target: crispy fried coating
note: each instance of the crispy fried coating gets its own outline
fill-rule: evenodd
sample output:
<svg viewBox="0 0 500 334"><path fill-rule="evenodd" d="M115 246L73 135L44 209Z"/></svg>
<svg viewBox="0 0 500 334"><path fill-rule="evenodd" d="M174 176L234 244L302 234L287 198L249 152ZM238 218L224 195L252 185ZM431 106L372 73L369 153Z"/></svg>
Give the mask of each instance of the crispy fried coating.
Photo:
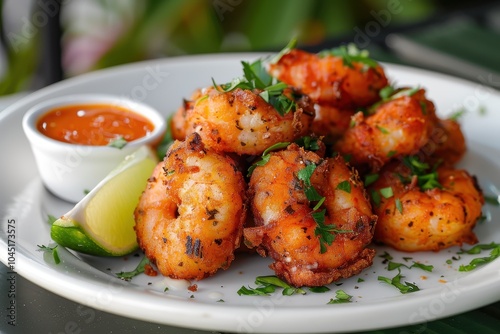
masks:
<svg viewBox="0 0 500 334"><path fill-rule="evenodd" d="M315 104L326 105L342 109L353 109L370 105L380 100L379 91L389 83L381 66L367 68L364 64L357 62L352 62L351 66L345 64L341 57L329 55L323 57L297 49L294 49L282 56L278 62L270 65L270 73L280 80L296 88L303 93L308 95Z"/></svg>
<svg viewBox="0 0 500 334"><path fill-rule="evenodd" d="M379 173L380 177L374 184L369 187L370 192L391 188L394 195L389 197L379 196L381 203L373 205L374 211L379 217L376 228L374 239L402 251L436 251L464 243L473 244L477 242L473 229L481 213L484 198L475 177L470 175L467 171L444 166L437 169L438 180L442 188L437 187L429 190L423 190L419 187L415 175L410 183L406 184L401 181L410 175L409 169L400 162L392 162L384 167Z"/></svg>
<svg viewBox="0 0 500 334"><path fill-rule="evenodd" d="M243 224L246 218L246 185L242 175L232 159L206 148L203 144L199 135L193 133L184 142L176 141L169 150L164 161L158 164L153 173L135 211L135 228L140 247L163 275L174 278L199 280L212 275L219 269L227 269L234 258L234 250L239 246L242 235Z"/></svg>
<svg viewBox="0 0 500 334"><path fill-rule="evenodd" d="M318 286L331 283L336 280L354 275L371 265L375 251L366 247L372 239L376 217L372 213L370 202L365 195L365 191L356 174L352 172L341 157L323 159L314 153L300 148L295 144L291 144L286 150L271 153L269 161L262 166L256 167L251 176L249 187L249 196L256 226L244 229L245 242L254 247L262 255L269 255L275 260L271 267L278 276L295 286ZM314 163L316 167L310 179L312 186L324 197L325 219L324 224L334 230L327 232L335 235L334 241L322 251L317 230L318 225L313 216L313 210L305 193L304 181L298 177L299 171Z"/></svg>
<svg viewBox="0 0 500 334"><path fill-rule="evenodd" d="M292 141L304 135L309 134L311 125L315 114L314 108L307 97L301 97L296 100L296 109L282 115L258 94L262 91L254 90L255 91L237 88L229 92L221 92L211 86L203 91L203 96L196 101L193 110L187 114L186 121L188 123L187 134L198 132L206 146L221 152L231 152L239 154L259 155L267 148L275 143ZM289 89L287 95L293 95Z"/></svg>
<svg viewBox="0 0 500 334"><path fill-rule="evenodd" d="M403 96L393 99L378 106L373 114L365 115L359 111L352 119L352 125L335 145L335 149L342 154L350 156L350 163L362 170L366 165L373 170L377 170L392 159L409 155L415 155L429 140L432 132L437 122L434 105L431 101L425 98L425 91L422 89L410 96Z"/></svg>

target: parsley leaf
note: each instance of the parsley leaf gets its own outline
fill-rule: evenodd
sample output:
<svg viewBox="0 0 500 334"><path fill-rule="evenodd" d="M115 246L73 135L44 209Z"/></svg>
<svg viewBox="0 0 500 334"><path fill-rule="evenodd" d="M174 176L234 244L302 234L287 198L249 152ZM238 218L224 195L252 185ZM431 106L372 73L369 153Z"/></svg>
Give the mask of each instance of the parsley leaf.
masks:
<svg viewBox="0 0 500 334"><path fill-rule="evenodd" d="M116 273L116 276L121 279L128 281L132 279L134 277L144 272L145 270L145 266L149 264L151 264L150 263L149 259L145 256L143 258L134 270L126 272L124 272Z"/></svg>
<svg viewBox="0 0 500 334"><path fill-rule="evenodd" d="M369 57L369 52L366 50L359 50L354 43L350 43L347 45L342 45L336 48L333 48L328 50L324 50L318 53L318 57L323 58L329 56L336 56L342 58L344 65L351 68L354 68L353 62L363 63L363 70L366 70L370 68L376 68L379 64L374 60Z"/></svg>
<svg viewBox="0 0 500 334"><path fill-rule="evenodd" d="M478 254L485 250L491 250L489 256L485 257L476 258L470 261L469 265L460 265L459 271L471 271L477 268L477 267L491 262L500 256L500 244L493 243L487 244L483 244L477 245L468 250L463 250L458 254L464 254L462 253L471 254Z"/></svg>
<svg viewBox="0 0 500 334"><path fill-rule="evenodd" d="M407 178L400 176L403 183L410 183L412 179L412 176L417 176L418 185L421 190L428 190L432 189L437 188L441 189L442 187L438 180L438 174L436 170L440 163L436 163L432 168L426 162L421 162L417 156L408 156L403 158L403 162L410 170L411 176Z"/></svg>
<svg viewBox="0 0 500 334"><path fill-rule="evenodd" d="M238 295L263 296L268 296L276 291L277 288L282 288L282 294L288 296L295 294L306 294L305 290L298 288L292 286L275 276L271 275L272 276L258 276L255 281L255 284L258 284L256 288L247 287L243 286L237 291Z"/></svg>
<svg viewBox="0 0 500 334"><path fill-rule="evenodd" d="M282 116L295 109L296 105L294 101L284 94L284 90L289 87L288 85L271 76L267 71L261 59L259 59L251 63L243 61L241 63L243 67L243 78L237 78L226 84L217 85L214 79L212 78L213 85L219 92L229 92L238 88L250 90L258 89L263 91L259 95L268 103L272 105L276 110Z"/></svg>
<svg viewBox="0 0 500 334"><path fill-rule="evenodd" d="M279 142L269 147L262 153L261 158L252 164L248 169L247 176L250 177L254 169L258 166L263 166L269 161L270 157L270 152L281 149L285 148L291 143L289 142Z"/></svg>
<svg viewBox="0 0 500 334"><path fill-rule="evenodd" d="M386 283L395 287L403 294L419 291L420 290L416 284L407 282L402 283L401 280L404 276L401 275L401 271L398 267L398 273L395 277L391 278L389 278L382 276L378 276L378 280L382 282Z"/></svg>
<svg viewBox="0 0 500 334"><path fill-rule="evenodd" d="M109 142L107 146L115 148L121 149L126 146L128 142L126 140L123 136L119 136Z"/></svg>
<svg viewBox="0 0 500 334"><path fill-rule="evenodd" d="M61 261L57 249L58 245L51 247L43 245L36 245L40 248L37 250L45 252L52 253L55 264L59 264Z"/></svg>
<svg viewBox="0 0 500 334"><path fill-rule="evenodd" d="M337 185L336 189L338 190L342 190L348 193L351 193L351 185L349 181L348 180L344 180Z"/></svg>
<svg viewBox="0 0 500 334"><path fill-rule="evenodd" d="M347 294L347 293L342 290L337 290L335 299L332 298L327 304L350 303L348 302L351 302L352 296Z"/></svg>

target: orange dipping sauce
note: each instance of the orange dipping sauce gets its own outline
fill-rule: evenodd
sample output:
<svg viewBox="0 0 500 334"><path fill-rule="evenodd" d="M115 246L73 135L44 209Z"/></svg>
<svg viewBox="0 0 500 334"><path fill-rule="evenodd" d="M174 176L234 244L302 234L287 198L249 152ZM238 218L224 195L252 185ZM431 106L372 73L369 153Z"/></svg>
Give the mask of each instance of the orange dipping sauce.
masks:
<svg viewBox="0 0 500 334"><path fill-rule="evenodd" d="M124 138L127 142L146 136L154 130L154 126L150 120L143 116L126 109L119 106L103 104L82 104L80 105L71 105L55 108L49 111L38 120L37 127L38 131L50 138L63 142L76 144L98 146L104 146L119 138Z"/></svg>

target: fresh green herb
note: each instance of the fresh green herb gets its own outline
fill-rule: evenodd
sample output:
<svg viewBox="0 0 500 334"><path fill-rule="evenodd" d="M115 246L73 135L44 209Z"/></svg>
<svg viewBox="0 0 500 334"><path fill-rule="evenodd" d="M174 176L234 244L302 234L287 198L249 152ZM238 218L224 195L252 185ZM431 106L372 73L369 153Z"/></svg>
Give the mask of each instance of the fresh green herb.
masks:
<svg viewBox="0 0 500 334"><path fill-rule="evenodd" d="M346 163L349 163L350 162L352 158L352 154L347 154L343 155L343 158Z"/></svg>
<svg viewBox="0 0 500 334"><path fill-rule="evenodd" d="M402 267L409 268L407 269L417 268L421 269L425 271L432 272L433 268L433 266L431 265L426 265L413 261L413 265L409 266L403 263L394 262L389 260L387 269L390 271L401 268Z"/></svg>
<svg viewBox="0 0 500 334"><path fill-rule="evenodd" d="M324 197L320 195L317 191L312 185L310 179L316 167L316 164L311 163L297 173L297 178L302 181L303 181L304 185L304 191L308 200L312 202L318 201L320 204L315 206L314 210L318 209L325 199Z"/></svg>
<svg viewBox="0 0 500 334"><path fill-rule="evenodd" d="M381 105L385 103L399 98L405 96L412 96L420 90L420 87L415 87L401 90L397 90L390 86L385 86L379 93L381 100L375 103L367 109L367 114L373 114L377 108Z"/></svg>
<svg viewBox="0 0 500 334"><path fill-rule="evenodd" d="M353 296L349 295L342 290L337 290L336 293L335 299L332 298L327 304L332 304L347 303L351 302L352 297Z"/></svg>
<svg viewBox="0 0 500 334"><path fill-rule="evenodd" d="M323 293L331 290L326 286L318 286L316 287L311 287L307 288L310 289L308 290L314 293Z"/></svg>
<svg viewBox="0 0 500 334"><path fill-rule="evenodd" d="M229 92L238 88L251 90L258 89L263 91L259 95L268 103L272 105L280 115L284 115L296 108L295 102L284 94L284 91L288 86L284 83L271 76L267 71L261 59L259 59L251 63L242 61L243 71L244 75L243 78L237 78L228 83L219 85L212 79L214 87L221 92Z"/></svg>
<svg viewBox="0 0 500 334"><path fill-rule="evenodd" d="M439 162L435 164L432 168L426 162L421 162L417 156L408 156L403 158L403 162L410 170L411 176L407 177L406 178L400 175L400 177L403 183L410 183L412 179L412 176L417 176L417 181L418 185L421 190L428 190L432 189L437 188L441 189L442 187L438 180L438 174L436 170L439 165Z"/></svg>
<svg viewBox="0 0 500 334"><path fill-rule="evenodd" d="M396 198L395 201L395 205L397 209L400 213L401 214L403 214L403 207L400 199L398 198Z"/></svg>
<svg viewBox="0 0 500 334"><path fill-rule="evenodd" d="M373 202L373 204L377 207L379 207L381 202L381 199L380 194L377 190L373 189L372 188L370 195L371 193L371 198Z"/></svg>
<svg viewBox="0 0 500 334"><path fill-rule="evenodd" d="M174 140L172 133L172 127L171 129L172 119L173 115L167 118L167 126L166 131L160 143L157 147L156 150L156 154L158 158L160 161L164 158L169 147L173 144ZM188 101L184 101L185 106L186 105Z"/></svg>
<svg viewBox="0 0 500 334"><path fill-rule="evenodd" d="M485 257L476 258L470 261L469 265L460 265L459 271L471 271L477 268L477 267L491 262L500 256L500 244L498 244L493 242L489 244L483 244L477 245L468 250L463 250L457 254L478 254L485 250L491 250L489 256Z"/></svg>
<svg viewBox="0 0 500 334"><path fill-rule="evenodd" d="M451 264L453 263L451 259L447 259L449 260L446 260L446 264L452 265Z"/></svg>
<svg viewBox="0 0 500 334"><path fill-rule="evenodd" d="M319 212L314 212L311 214L317 225L315 229L315 235L319 237L320 245L320 253L325 253L327 249L325 245L331 245L335 240L337 234L348 233L352 233L352 230L346 230L338 229L335 224L330 225L324 224L326 210L323 210Z"/></svg>
<svg viewBox="0 0 500 334"><path fill-rule="evenodd" d="M289 142L281 142L274 144L267 148L262 154L261 158L252 164L248 169L248 171L247 176L250 177L254 169L258 166L263 166L269 161L270 157L270 152L281 149L285 148L291 143Z"/></svg>
<svg viewBox="0 0 500 334"><path fill-rule="evenodd" d="M379 130L384 134L389 134L390 132L385 128L378 125L376 125L376 128Z"/></svg>
<svg viewBox="0 0 500 334"><path fill-rule="evenodd" d="M305 148L304 149L312 151L316 151L320 149L319 140L319 139L314 137L308 136L303 136L296 140L296 143L301 146Z"/></svg>
<svg viewBox="0 0 500 334"><path fill-rule="evenodd" d="M369 57L369 52L366 50L359 50L353 42L347 45L342 45L336 48L320 51L317 56L321 58L329 56L336 56L342 58L344 65L351 68L354 68L353 62L357 62L363 64L363 70L365 71L370 68L376 68L379 64L374 60Z"/></svg>
<svg viewBox="0 0 500 334"><path fill-rule="evenodd" d="M295 48L296 48L297 44L297 40L296 38L292 38L288 43L275 57L270 60L270 63L273 64L278 63L281 58Z"/></svg>
<svg viewBox="0 0 500 334"><path fill-rule="evenodd" d="M379 174L366 174L364 178L364 186L366 187L372 184L378 180L379 176Z"/></svg>
<svg viewBox="0 0 500 334"><path fill-rule="evenodd" d="M393 191L392 187L385 187L387 188L383 188L379 189L380 194L385 198L387 199L392 197L393 195Z"/></svg>
<svg viewBox="0 0 500 334"><path fill-rule="evenodd" d="M390 96L394 94L395 90L395 89L393 86L389 85L383 88L379 91L379 95L382 100L386 100L390 98Z"/></svg>
<svg viewBox="0 0 500 334"><path fill-rule="evenodd" d="M499 200L500 196L496 195L498 196L484 196L485 202L492 205L496 206L500 206L500 202Z"/></svg>
<svg viewBox="0 0 500 334"><path fill-rule="evenodd" d="M387 153L387 157L389 158L392 157L397 154L397 151L395 150L391 150Z"/></svg>
<svg viewBox="0 0 500 334"><path fill-rule="evenodd" d="M458 121L466 114L467 110L463 107L453 112L448 118L449 119L454 121Z"/></svg>
<svg viewBox="0 0 500 334"><path fill-rule="evenodd" d="M344 180L338 184L336 188L337 190L341 190L347 192L347 193L351 193L351 185L349 181L348 180Z"/></svg>
<svg viewBox="0 0 500 334"><path fill-rule="evenodd" d="M256 288L247 287L243 286L237 291L238 295L261 296L268 296L276 291L277 288L283 288L282 294L288 296L295 294L306 294L305 290L298 288L292 286L275 276L258 276L255 281L255 284L258 284Z"/></svg>
<svg viewBox="0 0 500 334"><path fill-rule="evenodd" d="M169 287L165 287L164 292L167 292L169 289Z"/></svg>
<svg viewBox="0 0 500 334"><path fill-rule="evenodd" d="M225 300L221 299L220 299L216 302L225 302Z"/></svg>
<svg viewBox="0 0 500 334"><path fill-rule="evenodd" d="M357 283L360 283L366 281L364 279L360 278L358 278L357 281Z"/></svg>
<svg viewBox="0 0 500 334"><path fill-rule="evenodd" d="M84 189L83 191L84 195L85 195L89 194L91 190L87 189Z"/></svg>
<svg viewBox="0 0 500 334"><path fill-rule="evenodd" d="M128 272L124 272L116 273L116 276L121 279L128 281L132 279L134 277L144 272L145 270L145 266L149 264L151 264L150 263L149 259L145 256L143 258L134 270Z"/></svg>
<svg viewBox="0 0 500 334"><path fill-rule="evenodd" d="M395 287L403 294L415 292L420 290L416 284L407 282L402 283L401 280L404 276L401 275L401 273L400 269L398 269L398 273L395 277L391 278L389 278L382 276L378 276L378 280L382 282L386 283Z"/></svg>
<svg viewBox="0 0 500 334"><path fill-rule="evenodd" d="M391 256L387 251L383 251L385 252L381 255L379 255L379 257L384 259L384 263L387 263L385 262L389 261L393 260L392 254Z"/></svg>
<svg viewBox="0 0 500 334"><path fill-rule="evenodd" d="M420 101L420 105L422 112L423 115L427 115L427 106L425 102L424 101Z"/></svg>
<svg viewBox="0 0 500 334"><path fill-rule="evenodd" d="M118 137L110 141L107 146L115 148L121 149L126 146L128 142L127 142L123 136L118 136Z"/></svg>
<svg viewBox="0 0 500 334"><path fill-rule="evenodd" d="M61 261L57 249L58 245L51 247L43 245L36 245L38 246L40 251L51 253L52 253L54 261L55 264L59 264Z"/></svg>
<svg viewBox="0 0 500 334"><path fill-rule="evenodd" d="M48 224L52 225L58 218L52 215L48 215L47 218L47 220Z"/></svg>

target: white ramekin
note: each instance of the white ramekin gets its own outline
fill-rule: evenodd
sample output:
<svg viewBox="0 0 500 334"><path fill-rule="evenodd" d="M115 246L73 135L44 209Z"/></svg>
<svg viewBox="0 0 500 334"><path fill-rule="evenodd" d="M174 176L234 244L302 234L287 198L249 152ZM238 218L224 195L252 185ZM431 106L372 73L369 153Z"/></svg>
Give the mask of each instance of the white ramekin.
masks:
<svg viewBox="0 0 500 334"><path fill-rule="evenodd" d="M84 197L85 193L94 187L115 167L128 155L144 145L155 145L161 140L166 128L166 118L153 108L143 103L137 102L120 96L97 94L83 94L58 97L40 103L28 110L23 119L23 129L30 143L42 181L49 191L55 195L67 201L76 203ZM37 130L37 123L44 114L57 107L87 104L105 104L117 106L124 108L148 118L154 126L154 130L149 135L127 143L122 149L106 146L97 146L81 145L62 142L48 137Z"/></svg>

